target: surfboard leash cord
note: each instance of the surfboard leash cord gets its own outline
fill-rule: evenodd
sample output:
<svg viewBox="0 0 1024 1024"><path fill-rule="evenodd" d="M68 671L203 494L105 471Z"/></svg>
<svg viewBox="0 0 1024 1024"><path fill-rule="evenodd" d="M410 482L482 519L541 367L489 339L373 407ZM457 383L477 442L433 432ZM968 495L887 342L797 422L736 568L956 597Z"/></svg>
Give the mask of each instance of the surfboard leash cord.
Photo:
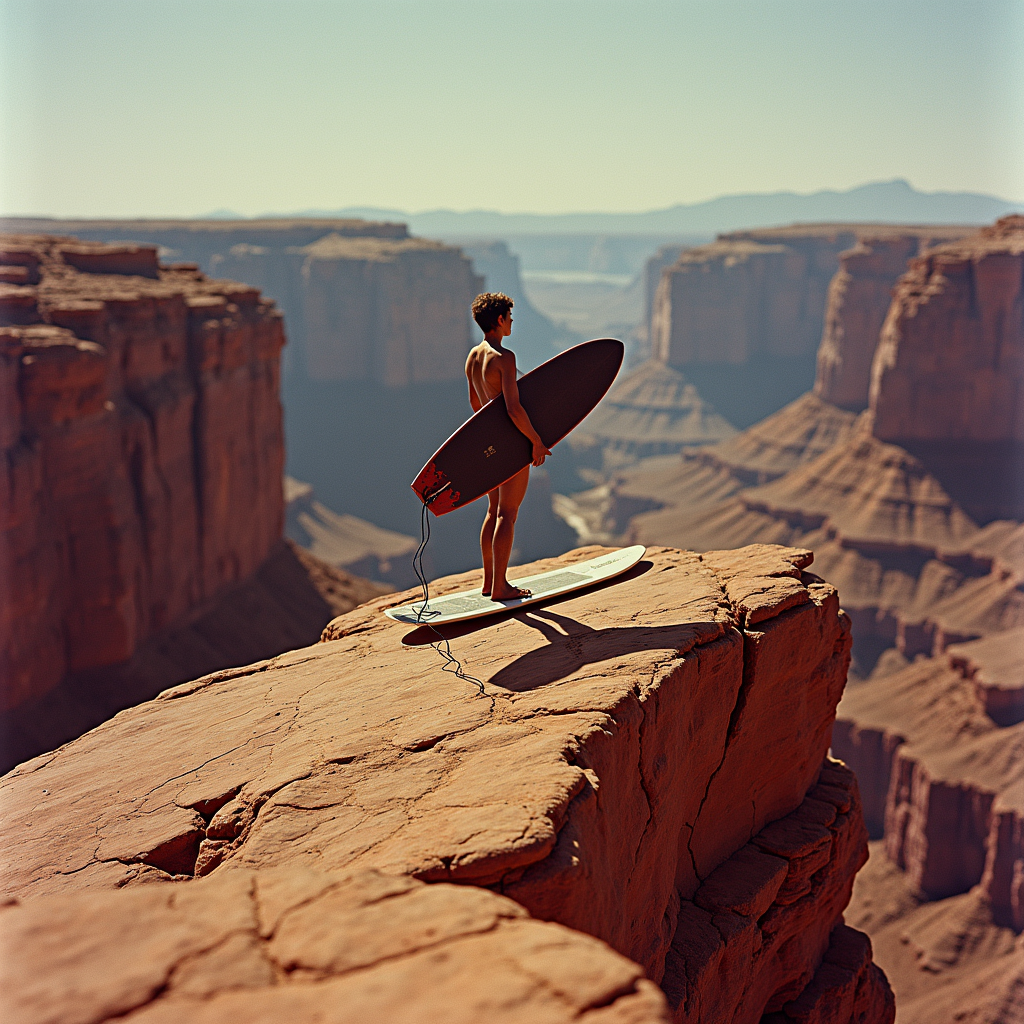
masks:
<svg viewBox="0 0 1024 1024"><path fill-rule="evenodd" d="M429 599L429 584L422 563L423 555L430 537L429 503L440 494L440 490L421 505L421 540L412 560L412 567L422 589L423 600L416 617L417 623L426 626L439 638L429 644L443 659L442 671L451 673L461 680L473 683L478 687L481 696L486 696L483 682L465 672L461 663L451 652L449 641L428 621L424 621Z"/></svg>

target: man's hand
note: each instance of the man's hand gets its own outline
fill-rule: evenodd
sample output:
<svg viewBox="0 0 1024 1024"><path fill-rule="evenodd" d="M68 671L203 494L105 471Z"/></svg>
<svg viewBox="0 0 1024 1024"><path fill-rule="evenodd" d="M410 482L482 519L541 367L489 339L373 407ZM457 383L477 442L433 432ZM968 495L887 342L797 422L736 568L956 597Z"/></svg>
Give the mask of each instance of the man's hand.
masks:
<svg viewBox="0 0 1024 1024"><path fill-rule="evenodd" d="M532 466L537 467L542 465L546 457L552 454L550 450L544 445L542 441L538 440L532 444Z"/></svg>

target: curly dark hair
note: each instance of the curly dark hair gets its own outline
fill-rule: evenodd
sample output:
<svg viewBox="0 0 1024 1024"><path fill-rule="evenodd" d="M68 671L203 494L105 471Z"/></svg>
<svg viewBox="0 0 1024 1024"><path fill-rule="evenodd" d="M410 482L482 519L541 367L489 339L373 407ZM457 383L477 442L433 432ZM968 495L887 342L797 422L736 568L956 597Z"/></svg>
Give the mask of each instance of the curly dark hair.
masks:
<svg viewBox="0 0 1024 1024"><path fill-rule="evenodd" d="M508 314L515 303L506 293L480 293L473 301L471 309L474 320L485 334L492 330L496 327L499 318Z"/></svg>

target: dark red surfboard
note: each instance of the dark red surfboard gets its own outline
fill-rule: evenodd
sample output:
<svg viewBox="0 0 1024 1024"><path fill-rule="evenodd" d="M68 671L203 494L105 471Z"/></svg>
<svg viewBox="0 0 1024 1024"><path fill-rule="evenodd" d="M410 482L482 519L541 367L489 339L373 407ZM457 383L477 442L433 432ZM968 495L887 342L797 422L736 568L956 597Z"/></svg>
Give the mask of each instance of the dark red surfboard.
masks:
<svg viewBox="0 0 1024 1024"><path fill-rule="evenodd" d="M410 486L437 517L468 504L511 478L532 461L532 444L508 416L503 395L499 395L462 424L428 461ZM564 351L523 376L518 382L520 401L545 445L551 449L584 419L610 388L622 363L624 347L621 341L606 338L587 341Z"/></svg>

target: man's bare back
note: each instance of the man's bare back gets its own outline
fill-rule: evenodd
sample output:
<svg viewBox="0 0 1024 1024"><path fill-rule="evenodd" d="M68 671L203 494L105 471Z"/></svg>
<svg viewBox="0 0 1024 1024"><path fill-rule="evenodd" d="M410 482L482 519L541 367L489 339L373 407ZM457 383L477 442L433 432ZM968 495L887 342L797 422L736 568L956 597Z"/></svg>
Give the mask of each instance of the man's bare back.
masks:
<svg viewBox="0 0 1024 1024"><path fill-rule="evenodd" d="M470 351L465 368L469 389L469 399L474 412L500 394L504 394L506 407L511 419L532 444L532 464L539 467L550 452L540 438L519 401L514 353L502 346L502 341L511 335L511 300L502 295L482 295L474 303L474 316L488 324L483 341ZM529 591L512 586L505 577L513 545L515 522L528 485L529 466L488 494L488 507L481 533L481 546L484 574L482 592L498 602L528 595ZM489 319L478 315L478 306L483 299L499 300L498 305L507 309L505 313Z"/></svg>

